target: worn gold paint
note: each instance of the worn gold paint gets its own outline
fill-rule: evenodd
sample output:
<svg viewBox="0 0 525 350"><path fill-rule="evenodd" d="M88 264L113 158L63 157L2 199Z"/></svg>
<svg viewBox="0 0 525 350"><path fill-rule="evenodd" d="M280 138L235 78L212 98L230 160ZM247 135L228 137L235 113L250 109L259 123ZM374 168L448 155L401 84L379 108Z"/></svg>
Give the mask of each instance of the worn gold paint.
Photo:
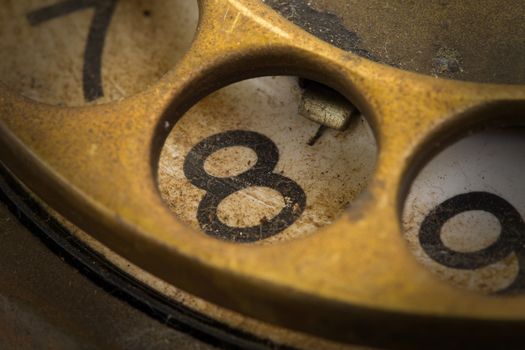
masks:
<svg viewBox="0 0 525 350"><path fill-rule="evenodd" d="M439 327L447 328L447 319L495 321L515 321L513 330L525 324L525 297L502 298L471 294L443 283L415 261L408 250L400 229L400 204L412 175L432 152L475 125L513 123L523 123L525 116L525 87L466 83L432 78L383 66L335 48L311 36L283 19L261 3L250 0L201 0L198 32L191 49L177 66L146 91L122 100L102 105L68 108L39 104L0 87L0 160L34 191L68 219L129 260L177 286L218 304L272 323L339 340L354 341L361 335L352 331L353 326L369 322L396 328L430 319ZM207 93L237 80L271 74L297 75L325 83L343 93L369 118L380 147L376 170L368 189L346 214L331 225L308 237L275 245L235 245L198 234L179 222L160 198L155 176L161 146L170 128L183 113Z"/></svg>

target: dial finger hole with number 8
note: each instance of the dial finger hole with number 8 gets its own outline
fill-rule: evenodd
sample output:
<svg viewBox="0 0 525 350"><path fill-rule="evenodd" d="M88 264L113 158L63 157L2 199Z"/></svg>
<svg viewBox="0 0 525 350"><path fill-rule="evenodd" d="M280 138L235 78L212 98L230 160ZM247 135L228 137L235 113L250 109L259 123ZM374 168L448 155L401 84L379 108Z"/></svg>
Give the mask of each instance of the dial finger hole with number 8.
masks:
<svg viewBox="0 0 525 350"><path fill-rule="evenodd" d="M299 106L304 93L295 77L265 77L240 82L219 90L201 101L176 123L163 148L158 171L159 186L164 200L180 219L201 232L228 241L269 243L307 236L336 219L365 188L375 166L377 147L368 123L361 115L354 116L345 132L326 129L300 115Z"/></svg>

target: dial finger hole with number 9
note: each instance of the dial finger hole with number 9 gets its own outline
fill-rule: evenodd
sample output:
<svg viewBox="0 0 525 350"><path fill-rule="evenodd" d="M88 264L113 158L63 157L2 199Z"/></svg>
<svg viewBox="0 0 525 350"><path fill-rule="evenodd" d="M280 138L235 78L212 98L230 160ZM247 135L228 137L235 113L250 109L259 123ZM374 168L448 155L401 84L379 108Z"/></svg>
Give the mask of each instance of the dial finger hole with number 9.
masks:
<svg viewBox="0 0 525 350"><path fill-rule="evenodd" d="M525 187L522 174L525 170L525 128L508 128L504 129L491 129L476 133L461 140L444 150L428 163L418 175L412 185L403 211L403 224L410 249L421 263L442 278L461 288L487 293L523 293L525 289Z"/></svg>

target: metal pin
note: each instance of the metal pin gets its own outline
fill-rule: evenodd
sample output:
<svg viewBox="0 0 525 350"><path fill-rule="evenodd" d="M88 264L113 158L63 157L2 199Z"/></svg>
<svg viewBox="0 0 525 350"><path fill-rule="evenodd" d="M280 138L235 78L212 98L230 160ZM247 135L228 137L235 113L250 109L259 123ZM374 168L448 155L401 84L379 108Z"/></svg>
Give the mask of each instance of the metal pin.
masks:
<svg viewBox="0 0 525 350"><path fill-rule="evenodd" d="M315 122L330 128L342 131L348 127L352 116L358 112L357 108L352 104L343 96L336 91L319 83L307 80L301 80L300 83L304 90L299 107L299 113L303 116Z"/></svg>

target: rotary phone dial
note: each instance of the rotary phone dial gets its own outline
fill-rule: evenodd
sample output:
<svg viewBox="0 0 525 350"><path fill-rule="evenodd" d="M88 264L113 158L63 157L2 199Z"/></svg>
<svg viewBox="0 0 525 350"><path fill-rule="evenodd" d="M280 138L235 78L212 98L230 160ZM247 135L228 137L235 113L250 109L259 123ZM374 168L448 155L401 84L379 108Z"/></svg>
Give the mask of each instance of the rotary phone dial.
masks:
<svg viewBox="0 0 525 350"><path fill-rule="evenodd" d="M384 346L440 343L443 337L490 342L494 334L518 343L524 318L525 189L520 175L525 163L523 117L525 109L523 28L508 23L519 23L525 11L518 1L494 1L489 4L463 5L437 1L424 4L367 3L334 1L220 0L180 1L99 0L9 1L0 14L0 135L0 157L6 178L15 179L75 237L135 279L228 325L243 322L242 327L298 347L339 346L346 343ZM485 16L492 7L508 9L490 17L491 35L478 39L487 33ZM470 29L470 38L459 35Z"/></svg>

